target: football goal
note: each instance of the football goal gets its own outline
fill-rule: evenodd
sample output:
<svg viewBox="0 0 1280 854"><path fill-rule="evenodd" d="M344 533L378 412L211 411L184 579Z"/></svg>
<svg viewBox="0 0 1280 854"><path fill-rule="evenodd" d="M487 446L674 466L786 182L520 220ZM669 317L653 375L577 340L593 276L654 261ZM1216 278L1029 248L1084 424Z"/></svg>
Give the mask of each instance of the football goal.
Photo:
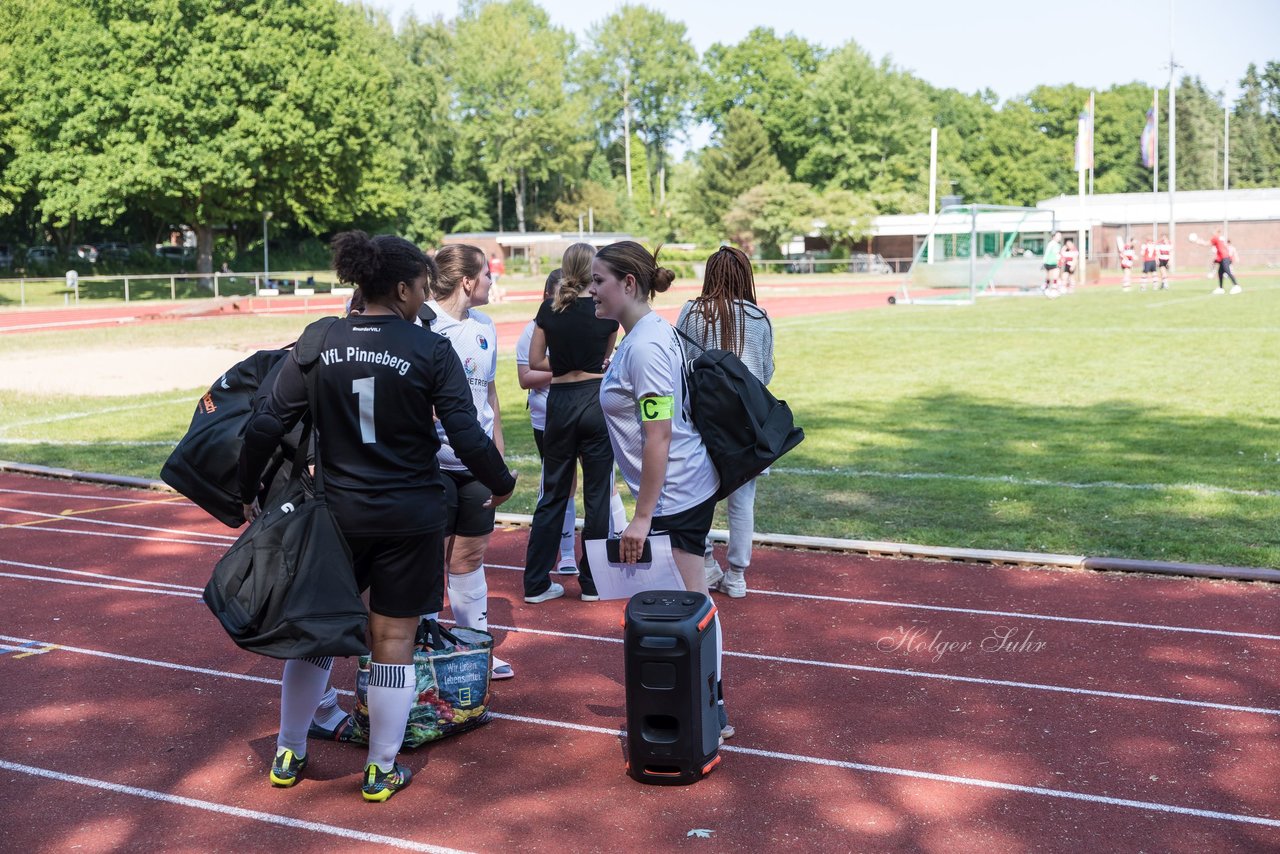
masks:
<svg viewBox="0 0 1280 854"><path fill-rule="evenodd" d="M990 205L955 205L945 207L933 218L926 236L918 241L912 264L899 293L888 300L892 303L916 304L968 305L985 296L1039 295L1042 282L1042 258L1045 246L1056 228L1055 212L1047 209Z"/></svg>

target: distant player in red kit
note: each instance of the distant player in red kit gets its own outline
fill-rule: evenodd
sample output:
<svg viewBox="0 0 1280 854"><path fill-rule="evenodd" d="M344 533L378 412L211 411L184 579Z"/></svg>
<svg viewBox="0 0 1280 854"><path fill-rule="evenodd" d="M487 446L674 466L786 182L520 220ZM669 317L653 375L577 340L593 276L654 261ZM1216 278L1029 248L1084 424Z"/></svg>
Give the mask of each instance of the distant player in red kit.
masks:
<svg viewBox="0 0 1280 854"><path fill-rule="evenodd" d="M1154 237L1143 242L1141 246L1141 253L1143 262L1141 282L1141 290L1146 291L1149 280L1155 286L1155 276L1157 268L1157 255L1156 242Z"/></svg>
<svg viewBox="0 0 1280 854"><path fill-rule="evenodd" d="M1062 283L1064 291L1070 292L1074 290L1074 277L1078 256L1078 252L1072 239L1067 239L1061 252L1062 272Z"/></svg>
<svg viewBox="0 0 1280 854"><path fill-rule="evenodd" d="M1166 234L1161 236L1155 247L1159 279L1159 289L1169 289L1169 267L1172 255L1172 245L1169 236Z"/></svg>
<svg viewBox="0 0 1280 854"><path fill-rule="evenodd" d="M1126 238L1120 241L1119 252L1119 261L1122 272L1122 290L1127 291L1131 288L1131 271L1135 260L1136 254L1132 238Z"/></svg>
<svg viewBox="0 0 1280 854"><path fill-rule="evenodd" d="M1211 239L1207 242L1196 238L1193 234L1190 238L1193 242L1212 247L1215 255L1214 259L1218 267L1218 287L1211 292L1216 295L1224 294L1224 278L1229 277L1234 284L1229 293L1233 295L1241 293L1242 289L1232 271L1232 263L1237 257L1235 247L1221 235L1220 229L1215 231Z"/></svg>

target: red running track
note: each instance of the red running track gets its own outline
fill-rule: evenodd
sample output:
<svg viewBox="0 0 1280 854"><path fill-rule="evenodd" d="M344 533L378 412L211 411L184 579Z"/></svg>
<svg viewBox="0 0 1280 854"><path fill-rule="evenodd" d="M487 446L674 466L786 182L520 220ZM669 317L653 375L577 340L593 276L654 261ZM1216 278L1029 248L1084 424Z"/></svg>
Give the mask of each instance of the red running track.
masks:
<svg viewBox="0 0 1280 854"><path fill-rule="evenodd" d="M1280 676L1279 589L1252 584L757 550L746 600L718 599L725 625L727 695L737 732L712 777L688 788L643 787L623 774L624 696L618 602L586 604L571 597L532 607L521 600L522 530L500 530L489 552L490 620L518 677L495 685L497 720L474 733L405 755L417 782L386 805L366 805L356 792L364 752L346 745L313 744L309 774L294 790L272 789L265 778L276 732L279 664L235 649L197 598L212 564L235 535L181 499L153 493L0 474L0 675L7 721L0 752L0 830L10 850L366 850L370 848L575 851L800 849L953 851L1064 850L1260 851L1280 848ZM336 686L352 687L353 665L335 666Z"/></svg>

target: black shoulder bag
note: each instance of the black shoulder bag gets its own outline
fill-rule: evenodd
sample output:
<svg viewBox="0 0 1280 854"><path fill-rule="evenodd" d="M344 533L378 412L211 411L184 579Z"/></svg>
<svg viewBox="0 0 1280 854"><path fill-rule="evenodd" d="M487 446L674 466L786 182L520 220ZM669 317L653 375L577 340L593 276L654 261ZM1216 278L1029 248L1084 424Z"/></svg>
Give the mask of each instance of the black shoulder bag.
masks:
<svg viewBox="0 0 1280 854"><path fill-rule="evenodd" d="M319 425L307 428L294 459L289 484L245 530L217 564L202 598L237 645L251 652L282 659L366 654L368 615L355 581L349 547L325 500L322 466L317 442L313 495L303 489L299 478L307 466L306 450ZM314 364L305 367L309 407L314 420L316 411Z"/></svg>

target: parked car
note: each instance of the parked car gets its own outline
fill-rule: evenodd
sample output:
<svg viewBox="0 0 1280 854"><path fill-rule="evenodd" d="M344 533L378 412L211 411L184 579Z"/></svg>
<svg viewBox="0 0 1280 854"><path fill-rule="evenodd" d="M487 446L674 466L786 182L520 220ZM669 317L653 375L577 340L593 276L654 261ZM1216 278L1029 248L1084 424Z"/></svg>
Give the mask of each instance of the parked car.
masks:
<svg viewBox="0 0 1280 854"><path fill-rule="evenodd" d="M119 242L103 242L98 247L99 258L106 260L121 260L128 259L131 254L131 249L127 244Z"/></svg>
<svg viewBox="0 0 1280 854"><path fill-rule="evenodd" d="M852 253L849 259L848 272L861 272L887 274L894 273L892 266L887 263L879 253Z"/></svg>
<svg viewBox="0 0 1280 854"><path fill-rule="evenodd" d="M46 245L41 245L28 248L25 255L26 263L29 267L50 267L54 265L58 258L58 252L54 246Z"/></svg>
<svg viewBox="0 0 1280 854"><path fill-rule="evenodd" d="M86 261L91 264L96 263L99 258L99 248L91 244L82 244L73 247L70 253L71 257Z"/></svg>
<svg viewBox="0 0 1280 854"><path fill-rule="evenodd" d="M13 258L9 244L0 244L0 269L8 270L12 267Z"/></svg>
<svg viewBox="0 0 1280 854"><path fill-rule="evenodd" d="M156 245L155 252L156 257L173 261L183 262L195 259L195 251L194 247L177 246L166 244Z"/></svg>

